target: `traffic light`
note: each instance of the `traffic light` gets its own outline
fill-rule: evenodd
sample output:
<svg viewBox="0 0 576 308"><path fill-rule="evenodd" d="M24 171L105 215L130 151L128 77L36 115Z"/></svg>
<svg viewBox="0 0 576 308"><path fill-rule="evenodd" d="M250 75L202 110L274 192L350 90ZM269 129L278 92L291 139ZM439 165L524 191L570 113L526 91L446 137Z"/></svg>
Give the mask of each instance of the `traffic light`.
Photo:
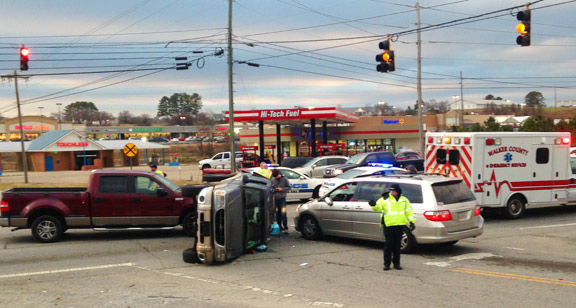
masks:
<svg viewBox="0 0 576 308"><path fill-rule="evenodd" d="M395 71L395 60L394 51L390 49L390 39L388 39L379 43L379 48L383 50L383 53L377 55L375 60L379 63L376 68L377 71L382 73L387 72L391 72Z"/></svg>
<svg viewBox="0 0 576 308"><path fill-rule="evenodd" d="M20 49L20 70L23 71L27 71L28 69L28 62L29 58L30 50L23 45L22 46Z"/></svg>
<svg viewBox="0 0 576 308"><path fill-rule="evenodd" d="M517 18L520 22L516 27L516 31L520 34L516 40L517 44L523 46L530 46L531 42L531 11L527 6L526 9L517 13Z"/></svg>

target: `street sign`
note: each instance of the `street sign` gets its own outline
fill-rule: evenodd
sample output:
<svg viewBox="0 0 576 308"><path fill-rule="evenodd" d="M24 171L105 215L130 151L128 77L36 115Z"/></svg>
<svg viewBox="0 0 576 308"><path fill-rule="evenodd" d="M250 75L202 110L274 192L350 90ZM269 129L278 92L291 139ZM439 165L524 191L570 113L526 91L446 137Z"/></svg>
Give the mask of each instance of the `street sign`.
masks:
<svg viewBox="0 0 576 308"><path fill-rule="evenodd" d="M135 157L138 153L138 148L132 143L127 143L123 149L123 153L128 157Z"/></svg>

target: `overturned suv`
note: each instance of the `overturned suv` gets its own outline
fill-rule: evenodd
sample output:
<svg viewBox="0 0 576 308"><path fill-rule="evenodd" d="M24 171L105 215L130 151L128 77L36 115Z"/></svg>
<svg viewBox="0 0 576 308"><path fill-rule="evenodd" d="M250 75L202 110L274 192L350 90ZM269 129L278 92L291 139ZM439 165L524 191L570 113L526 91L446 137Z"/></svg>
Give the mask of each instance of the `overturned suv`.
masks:
<svg viewBox="0 0 576 308"><path fill-rule="evenodd" d="M223 262L235 259L247 251L251 251L258 246L268 243L272 209L273 207L271 181L258 175L242 174L223 181L213 186L203 188L198 195L198 229L195 247L184 251L184 261L191 263L201 262L208 264Z"/></svg>

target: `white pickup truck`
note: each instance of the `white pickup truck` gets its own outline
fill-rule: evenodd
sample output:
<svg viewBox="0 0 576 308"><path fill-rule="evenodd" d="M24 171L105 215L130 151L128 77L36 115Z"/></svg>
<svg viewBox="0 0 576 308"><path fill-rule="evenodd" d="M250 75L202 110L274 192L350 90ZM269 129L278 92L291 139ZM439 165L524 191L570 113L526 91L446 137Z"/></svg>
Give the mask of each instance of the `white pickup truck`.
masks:
<svg viewBox="0 0 576 308"><path fill-rule="evenodd" d="M211 168L215 168L216 166L229 165L230 165L231 161L230 156L230 152L220 152L215 155L211 158L205 159L199 161L199 168L202 169ZM242 162L243 158L242 157L242 152L236 152L236 158L235 160L237 164L241 162Z"/></svg>

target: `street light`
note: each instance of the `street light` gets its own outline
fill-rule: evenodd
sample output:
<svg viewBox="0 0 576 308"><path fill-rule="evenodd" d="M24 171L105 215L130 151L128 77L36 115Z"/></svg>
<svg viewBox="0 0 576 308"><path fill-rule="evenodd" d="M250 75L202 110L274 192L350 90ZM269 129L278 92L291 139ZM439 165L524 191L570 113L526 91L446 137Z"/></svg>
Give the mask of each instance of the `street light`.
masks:
<svg viewBox="0 0 576 308"><path fill-rule="evenodd" d="M41 122L41 133L40 135L44 134L43 133L43 116L42 112L44 108L45 107L39 106L38 108L40 112Z"/></svg>

